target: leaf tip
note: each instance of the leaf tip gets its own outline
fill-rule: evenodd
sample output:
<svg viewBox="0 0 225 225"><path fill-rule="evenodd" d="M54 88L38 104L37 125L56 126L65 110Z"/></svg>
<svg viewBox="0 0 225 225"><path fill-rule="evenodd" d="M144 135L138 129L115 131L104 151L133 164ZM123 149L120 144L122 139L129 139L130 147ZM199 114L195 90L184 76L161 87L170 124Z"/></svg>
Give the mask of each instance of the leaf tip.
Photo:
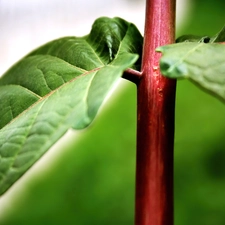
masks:
<svg viewBox="0 0 225 225"><path fill-rule="evenodd" d="M162 54L163 50L163 46L159 46L161 47L158 47L154 50L157 52L161 52Z"/></svg>
<svg viewBox="0 0 225 225"><path fill-rule="evenodd" d="M169 78L173 78L174 79L187 77L188 72L186 66L183 64L176 65L171 59L165 58L162 57L160 60L160 68L162 75L163 75Z"/></svg>

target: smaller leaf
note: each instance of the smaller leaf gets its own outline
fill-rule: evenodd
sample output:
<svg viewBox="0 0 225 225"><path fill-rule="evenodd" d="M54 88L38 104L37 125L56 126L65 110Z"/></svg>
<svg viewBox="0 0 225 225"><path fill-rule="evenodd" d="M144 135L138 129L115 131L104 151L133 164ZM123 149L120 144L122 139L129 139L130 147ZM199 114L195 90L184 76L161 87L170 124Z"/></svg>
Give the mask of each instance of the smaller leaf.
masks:
<svg viewBox="0 0 225 225"><path fill-rule="evenodd" d="M171 78L187 78L204 89L215 95L221 99L225 100L225 45L217 43L208 44L202 43L185 42L181 43L164 46L157 48L156 51L161 52L163 55L160 60L160 65L161 73L165 76Z"/></svg>
<svg viewBox="0 0 225 225"><path fill-rule="evenodd" d="M225 40L225 25L220 31L220 32L210 39L210 41L211 43L216 42L224 42Z"/></svg>
<svg viewBox="0 0 225 225"><path fill-rule="evenodd" d="M183 35L179 37L176 39L176 43L186 42L190 42L207 43L224 42L225 42L225 25L217 34L210 38L209 36L205 36L189 35Z"/></svg>
<svg viewBox="0 0 225 225"><path fill-rule="evenodd" d="M182 36L176 39L176 43L185 42L197 42L202 43L200 42L207 43L210 41L210 37L206 36L202 36L190 35L182 35Z"/></svg>

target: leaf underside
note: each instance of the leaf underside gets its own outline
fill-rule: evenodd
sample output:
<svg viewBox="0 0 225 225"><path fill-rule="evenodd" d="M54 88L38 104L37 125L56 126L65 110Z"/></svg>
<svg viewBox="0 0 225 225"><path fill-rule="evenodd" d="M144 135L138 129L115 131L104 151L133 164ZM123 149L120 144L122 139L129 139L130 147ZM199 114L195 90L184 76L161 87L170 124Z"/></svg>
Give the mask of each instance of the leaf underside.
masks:
<svg viewBox="0 0 225 225"><path fill-rule="evenodd" d="M140 61L138 58L142 50L142 37L137 29L134 25L119 18L109 18L103 17L96 20L89 35L82 37L66 37L48 43L34 51L21 60L5 73L0 80L0 182L0 194L2 194L32 166L69 128L80 129L87 127L93 120L108 93L117 82L127 68L139 69Z"/></svg>
<svg viewBox="0 0 225 225"><path fill-rule="evenodd" d="M206 36L198 38L194 38L189 36L183 36L178 38L178 42L182 40L184 42L159 47L155 51L162 52L162 56L160 60L160 69L162 74L167 77L177 79L182 78L186 78L213 95L224 101L225 99L225 44L215 42L225 42L225 28L223 28L218 34L211 38L209 38Z"/></svg>

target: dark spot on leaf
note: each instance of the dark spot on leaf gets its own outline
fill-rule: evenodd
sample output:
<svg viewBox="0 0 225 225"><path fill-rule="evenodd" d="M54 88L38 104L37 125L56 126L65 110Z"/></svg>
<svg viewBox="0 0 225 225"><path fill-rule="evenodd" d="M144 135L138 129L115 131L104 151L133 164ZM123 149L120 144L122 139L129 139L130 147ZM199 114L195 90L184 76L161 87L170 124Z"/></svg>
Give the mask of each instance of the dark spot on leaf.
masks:
<svg viewBox="0 0 225 225"><path fill-rule="evenodd" d="M210 37L206 36L202 38L200 42L205 43L209 43L210 41Z"/></svg>

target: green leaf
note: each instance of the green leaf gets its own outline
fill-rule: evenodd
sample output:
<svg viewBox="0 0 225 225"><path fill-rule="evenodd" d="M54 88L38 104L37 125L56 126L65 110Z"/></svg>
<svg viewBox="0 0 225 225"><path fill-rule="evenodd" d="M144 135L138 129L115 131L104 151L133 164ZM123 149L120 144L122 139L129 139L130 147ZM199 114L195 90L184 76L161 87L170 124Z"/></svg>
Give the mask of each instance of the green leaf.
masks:
<svg viewBox="0 0 225 225"><path fill-rule="evenodd" d="M0 194L2 194L34 164L69 128L80 129L87 127L93 120L108 93L117 82L125 70L130 67L138 69L140 65L140 60L137 61L142 49L142 37L137 29L134 25L119 18L108 18L104 17L96 20L89 35L82 37L66 37L50 42L34 51L28 55L16 64L7 72L3 76L0 80L0 167Z"/></svg>
<svg viewBox="0 0 225 225"><path fill-rule="evenodd" d="M161 73L165 76L171 78L187 78L205 90L225 101L225 45L217 43L208 44L202 43L197 43L185 42L181 43L164 46L157 48L157 51L162 52L163 55L160 60L160 65Z"/></svg>
<svg viewBox="0 0 225 225"><path fill-rule="evenodd" d="M183 35L179 37L176 39L176 43L187 42L191 42L208 43L221 42L225 42L225 25L217 34L210 38L209 36L204 36L188 35Z"/></svg>
<svg viewBox="0 0 225 225"><path fill-rule="evenodd" d="M210 39L210 41L211 43L216 42L225 42L225 25L220 31L220 32Z"/></svg>
<svg viewBox="0 0 225 225"><path fill-rule="evenodd" d="M180 37L176 39L176 43L185 42L199 42L208 43L210 41L210 37L206 36L201 37L203 36L188 35L184 35L180 36Z"/></svg>

